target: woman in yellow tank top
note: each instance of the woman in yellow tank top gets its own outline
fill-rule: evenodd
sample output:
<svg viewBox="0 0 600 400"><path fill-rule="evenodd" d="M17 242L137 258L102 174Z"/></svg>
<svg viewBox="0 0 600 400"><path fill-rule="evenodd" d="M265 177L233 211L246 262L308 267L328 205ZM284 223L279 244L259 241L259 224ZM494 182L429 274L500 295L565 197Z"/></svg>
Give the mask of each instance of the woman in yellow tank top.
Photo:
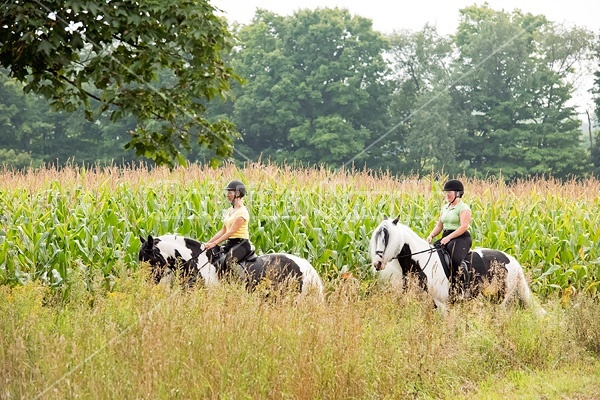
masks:
<svg viewBox="0 0 600 400"><path fill-rule="evenodd" d="M240 180L232 180L225 188L228 201L231 203L232 207L225 211L222 229L213 236L205 245L206 250L216 249L219 243L226 241L220 248L221 252L220 258L217 262L213 262L220 272L224 270L225 266L244 259L253 250L249 238L249 232L248 228L249 218L249 213L244 203L243 197L247 194L245 185ZM210 253L215 254L214 250Z"/></svg>

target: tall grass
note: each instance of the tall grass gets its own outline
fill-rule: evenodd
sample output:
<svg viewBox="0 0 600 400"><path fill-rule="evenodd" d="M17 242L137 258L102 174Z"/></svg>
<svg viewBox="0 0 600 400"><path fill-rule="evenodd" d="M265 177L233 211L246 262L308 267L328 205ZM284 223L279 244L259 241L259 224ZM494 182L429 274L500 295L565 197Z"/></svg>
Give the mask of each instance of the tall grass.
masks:
<svg viewBox="0 0 600 400"><path fill-rule="evenodd" d="M306 299L300 303L284 298L272 303L235 285L185 291L150 285L139 273L116 279L114 290L107 294L93 294L79 285L69 293L69 301L55 302L47 285L0 286L0 399L124 398L292 399L433 398L437 399L484 398L594 398L600 394L598 357L600 348L599 306L586 296L578 297L576 307L564 307L556 300L547 301L548 316L541 321L526 310L498 308L482 301L454 307L446 318L441 318L422 293L410 292L401 296L372 285L367 292L356 282L337 282L326 303ZM537 384L531 395L518 395L517 385Z"/></svg>

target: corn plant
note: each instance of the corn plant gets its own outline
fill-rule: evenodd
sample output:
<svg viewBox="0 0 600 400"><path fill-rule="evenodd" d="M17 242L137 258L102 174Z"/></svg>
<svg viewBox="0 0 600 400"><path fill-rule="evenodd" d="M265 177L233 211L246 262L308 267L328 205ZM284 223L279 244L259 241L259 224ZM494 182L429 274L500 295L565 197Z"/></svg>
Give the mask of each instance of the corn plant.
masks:
<svg viewBox="0 0 600 400"><path fill-rule="evenodd" d="M0 283L16 286L29 281L40 281L52 287L63 287L74 279L101 273L109 287L112 278L119 273L118 264L137 269L138 236L172 233L208 240L222 225L222 213L228 207L222 187L231 179L242 179L250 191L245 201L251 213L250 232L258 253L284 251L308 258L324 277L335 277L343 267L364 276L369 269L368 245L371 233L383 218L396 217L425 237L437 220L443 200L443 176L431 176L421 179L358 171L334 171L321 168L278 167L267 164L249 164L242 168L228 164L218 169L194 166L172 170L158 168L150 170L142 166L129 169L105 168L90 169L71 167L63 170L41 169L24 172L0 171ZM521 261L530 277L535 291L544 295L556 291L597 293L600 280L600 215L599 184L597 180L561 182L550 180L526 180L509 186L500 181L465 179L467 191L464 199L473 209L471 229L475 245L508 251Z"/></svg>

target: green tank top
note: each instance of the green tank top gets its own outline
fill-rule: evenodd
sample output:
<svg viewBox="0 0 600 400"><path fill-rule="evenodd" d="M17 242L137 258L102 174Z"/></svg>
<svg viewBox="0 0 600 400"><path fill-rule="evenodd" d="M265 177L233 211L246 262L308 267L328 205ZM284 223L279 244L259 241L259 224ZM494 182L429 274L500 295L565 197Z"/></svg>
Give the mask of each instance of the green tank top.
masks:
<svg viewBox="0 0 600 400"><path fill-rule="evenodd" d="M467 204L461 201L456 205L452 206L448 203L442 206L441 215L441 220L443 224L443 230L457 230L460 226L460 213L466 210L470 210L470 208Z"/></svg>

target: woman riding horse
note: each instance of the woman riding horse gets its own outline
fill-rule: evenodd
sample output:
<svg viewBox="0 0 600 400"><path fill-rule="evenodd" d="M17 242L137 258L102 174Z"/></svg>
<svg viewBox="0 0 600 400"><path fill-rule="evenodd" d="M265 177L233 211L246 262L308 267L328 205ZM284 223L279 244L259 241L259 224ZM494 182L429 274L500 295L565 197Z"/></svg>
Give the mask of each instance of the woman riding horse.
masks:
<svg viewBox="0 0 600 400"><path fill-rule="evenodd" d="M225 241L225 243L220 249L220 254L218 260L213 260L215 265L219 271L224 271L226 266L230 265L244 259L252 252L252 246L249 239L249 232L248 228L249 214L243 199L247 192L245 185L240 180L232 180L224 189L226 192L226 196L232 207L226 210L224 214L222 229L213 236L205 245L206 250L216 249L219 243ZM207 254L214 255L218 253L213 250Z"/></svg>
<svg viewBox="0 0 600 400"><path fill-rule="evenodd" d="M451 268L453 279L455 285L461 264L470 250L472 245L472 239L468 230L471 219L471 211L469 206L461 200L464 193L464 186L460 180L452 179L446 182L443 189L446 195L447 203L442 206L440 216L434 228L426 239L429 244L441 231L443 236L439 243L445 246L451 258ZM466 269L461 272L465 275L468 273ZM463 281L467 277L463 276Z"/></svg>
<svg viewBox="0 0 600 400"><path fill-rule="evenodd" d="M443 266L442 258L434 247L407 226L400 223L399 217L393 220L389 218L381 222L372 235L370 243L370 249L372 264L376 271L384 271L388 265L394 262L398 262L404 277L412 275L416 277L424 290L431 295L436 305L442 313L445 313L447 303L457 300L452 294L451 279L449 272ZM488 248L475 248L469 255L473 277L468 283L471 294L463 299L476 298L481 293L485 293L488 298L498 301L503 305L516 298L521 301L527 306L533 306L538 315L544 315L545 311L535 302L530 290L522 267L514 257L502 251Z"/></svg>

